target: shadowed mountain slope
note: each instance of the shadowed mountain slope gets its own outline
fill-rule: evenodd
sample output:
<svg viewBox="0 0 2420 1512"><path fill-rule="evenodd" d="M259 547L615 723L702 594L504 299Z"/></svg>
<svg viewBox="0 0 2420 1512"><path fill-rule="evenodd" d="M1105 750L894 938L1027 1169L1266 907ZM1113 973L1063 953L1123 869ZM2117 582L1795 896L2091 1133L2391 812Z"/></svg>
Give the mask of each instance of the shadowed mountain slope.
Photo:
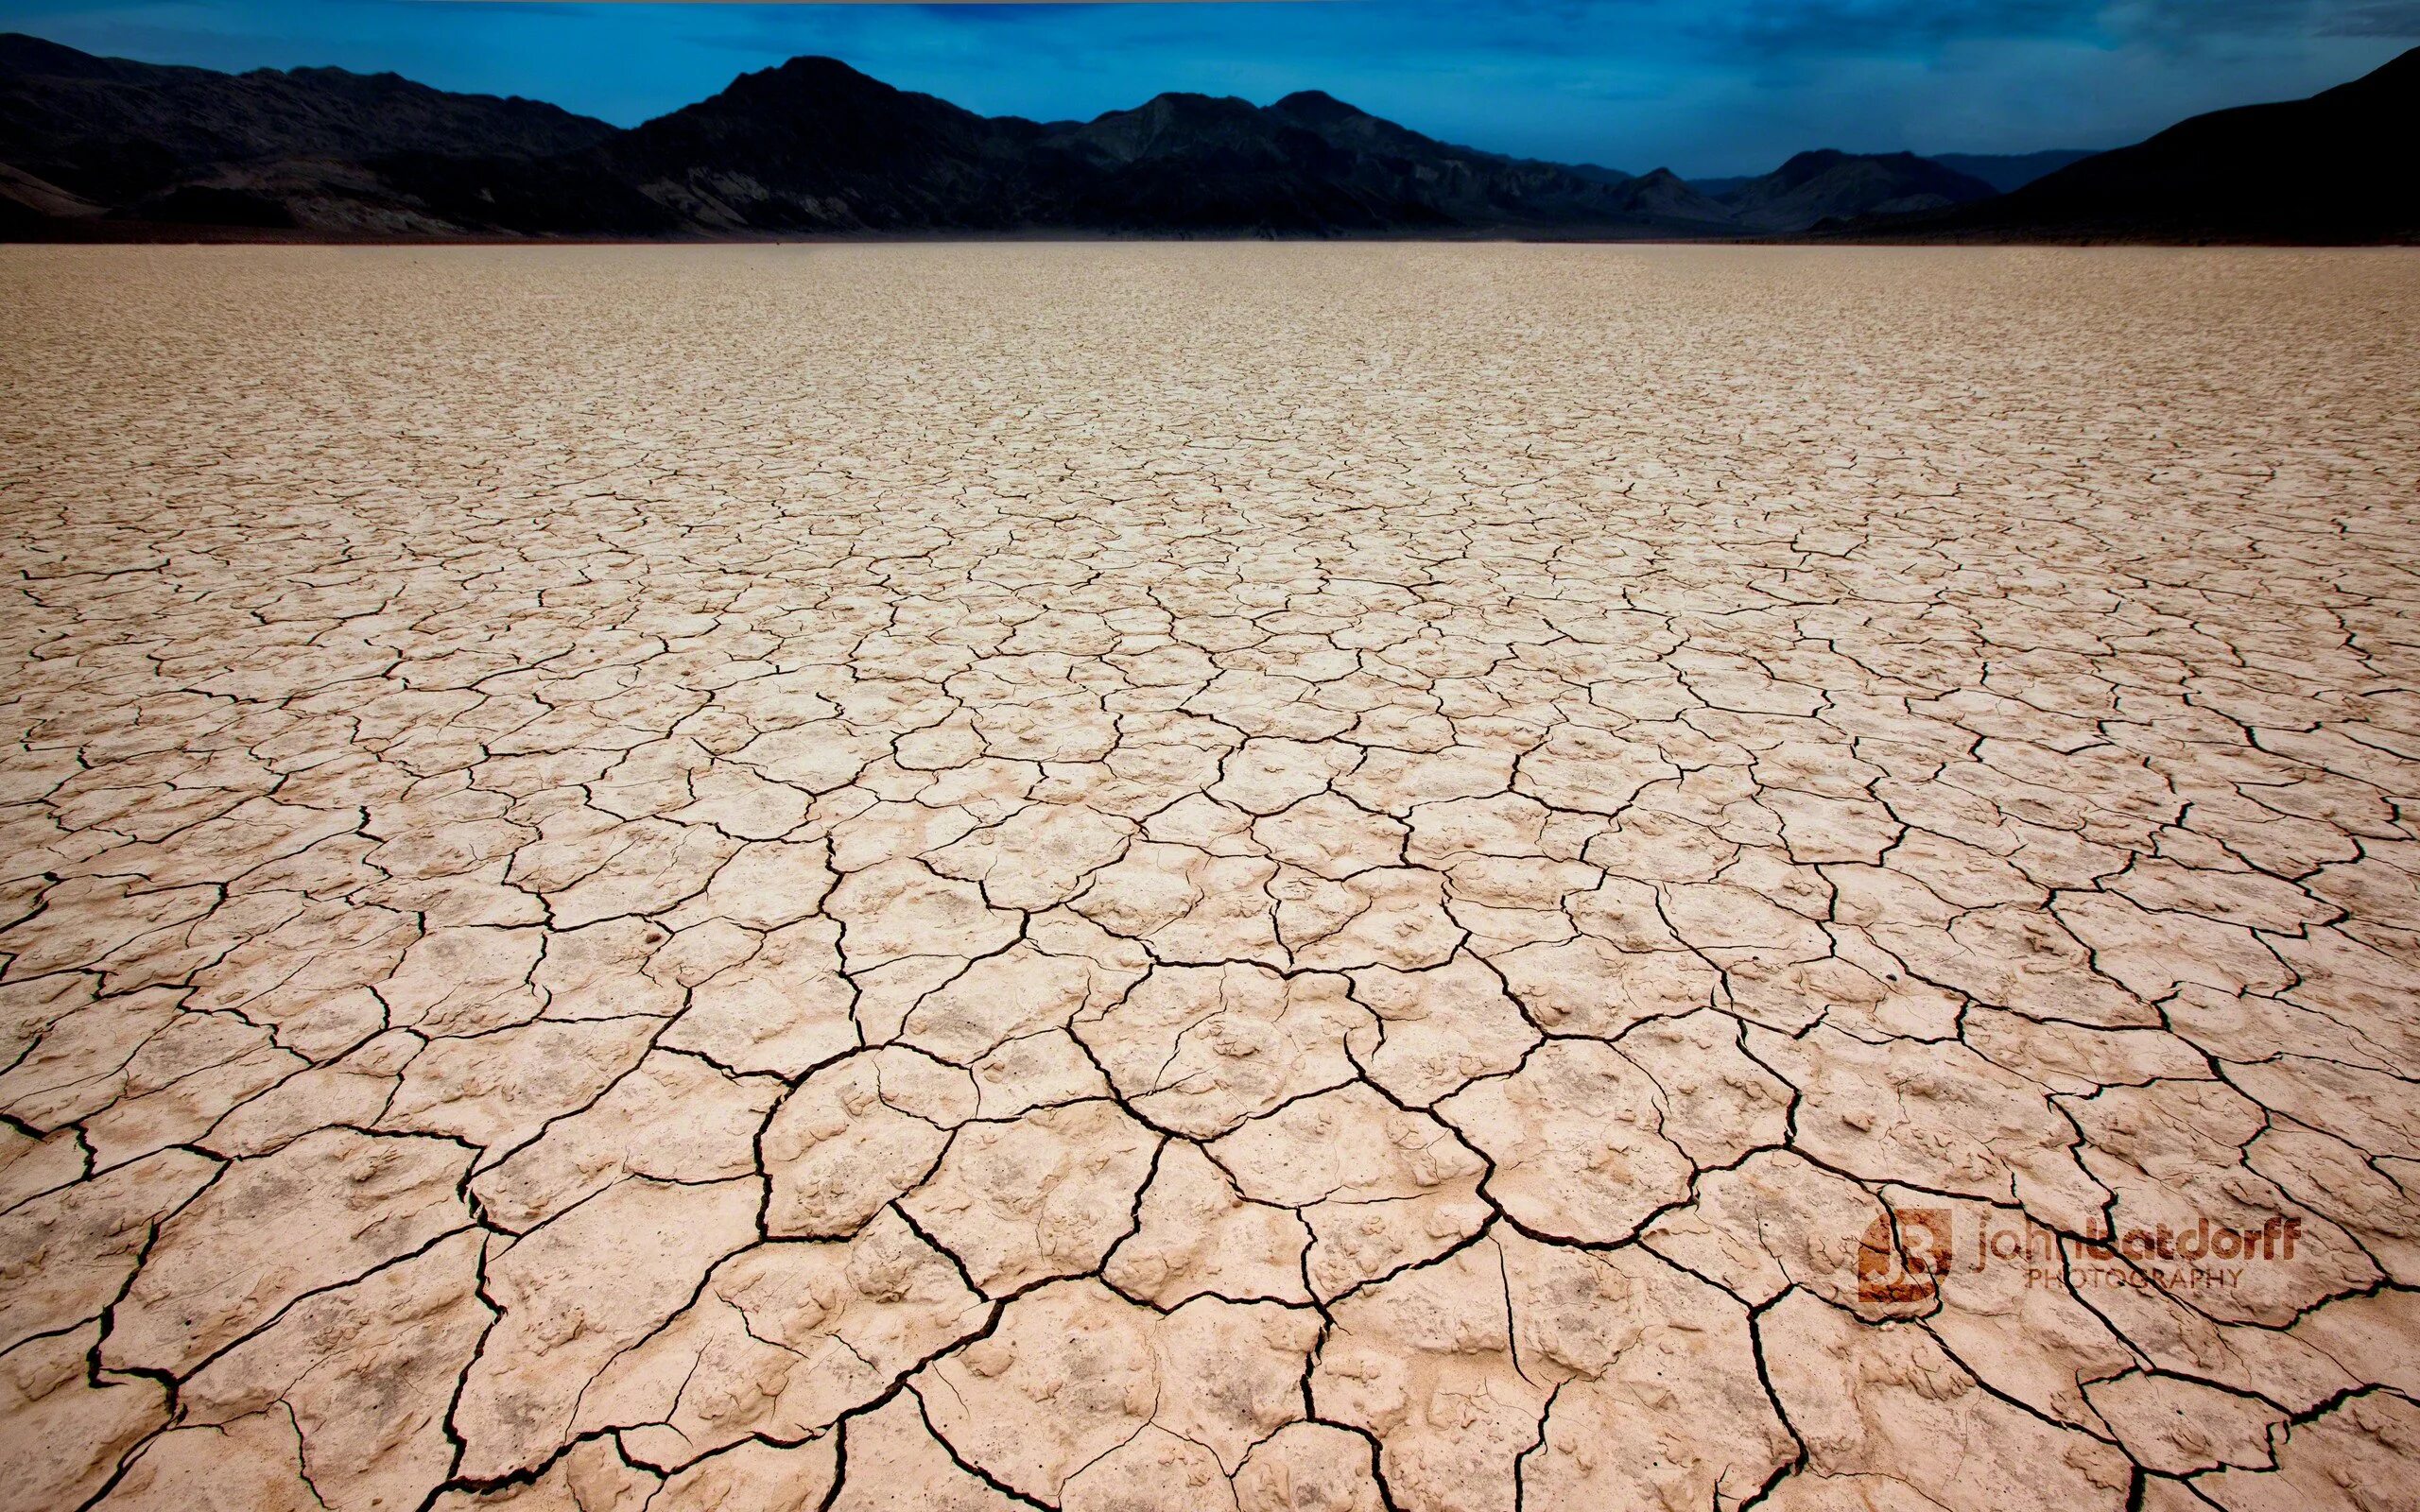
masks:
<svg viewBox="0 0 2420 1512"><path fill-rule="evenodd" d="M2420 241L2420 167L2406 144L2420 137L2420 49L2413 49L2364 77L2300 101L2243 107L2194 117L2135 146L2087 158L1992 201L1901 221L1873 220L1850 228L1853 234L1896 239L2070 242L2083 240L2347 244Z"/></svg>
<svg viewBox="0 0 2420 1512"><path fill-rule="evenodd" d="M375 204L392 198L372 164L389 155L424 153L461 158L539 158L577 151L615 134L610 125L530 100L444 93L387 74L365 76L329 67L228 74L98 58L27 36L0 35L0 159L15 175L0 183L0 197L36 210L60 194L84 202L84 215L102 208L147 214L199 200L260 215L291 212L290 200L360 194Z"/></svg>

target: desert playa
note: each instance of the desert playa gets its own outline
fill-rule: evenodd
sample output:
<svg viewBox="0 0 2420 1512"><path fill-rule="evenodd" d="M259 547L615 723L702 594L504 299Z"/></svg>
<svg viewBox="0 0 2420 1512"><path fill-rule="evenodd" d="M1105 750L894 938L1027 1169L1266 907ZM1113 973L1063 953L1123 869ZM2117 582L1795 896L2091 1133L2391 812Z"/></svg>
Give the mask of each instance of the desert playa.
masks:
<svg viewBox="0 0 2420 1512"><path fill-rule="evenodd" d="M2411 252L1036 244L545 249L0 248L0 1508L1309 1511L2393 1512L2420 1505L2420 268Z"/></svg>

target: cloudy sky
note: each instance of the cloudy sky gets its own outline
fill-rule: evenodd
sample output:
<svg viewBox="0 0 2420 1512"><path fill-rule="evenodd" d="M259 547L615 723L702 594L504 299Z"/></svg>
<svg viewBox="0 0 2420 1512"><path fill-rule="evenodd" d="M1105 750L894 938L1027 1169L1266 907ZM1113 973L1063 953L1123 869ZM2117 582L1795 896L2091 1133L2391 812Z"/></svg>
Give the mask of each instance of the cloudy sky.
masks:
<svg viewBox="0 0 2420 1512"><path fill-rule="evenodd" d="M1762 171L1805 146L1982 152L2121 145L2204 109L2305 94L2360 74L2420 42L2420 0L1202 0L1164 4L592 4L532 0L0 0L0 26L107 54L228 68L332 63L363 71L390 69L441 87L532 95L627 125L713 93L736 74L803 53L830 53L896 85L931 92L978 111L1051 119L1093 115L1175 88L1270 100L1298 88L1319 88L1437 136L1503 151L1694 175Z"/></svg>

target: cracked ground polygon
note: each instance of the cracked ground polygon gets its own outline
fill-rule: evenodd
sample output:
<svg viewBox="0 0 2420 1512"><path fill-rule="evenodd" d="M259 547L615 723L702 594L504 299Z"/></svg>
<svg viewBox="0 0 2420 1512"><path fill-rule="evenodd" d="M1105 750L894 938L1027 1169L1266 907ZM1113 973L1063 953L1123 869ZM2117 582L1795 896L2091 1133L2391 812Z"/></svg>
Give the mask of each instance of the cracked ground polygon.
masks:
<svg viewBox="0 0 2420 1512"><path fill-rule="evenodd" d="M1417 246L904 246L706 249L5 249L0 269L0 1508L612 1509L1876 1512L2400 1512L2420 1501L2420 262L2408 253Z"/></svg>

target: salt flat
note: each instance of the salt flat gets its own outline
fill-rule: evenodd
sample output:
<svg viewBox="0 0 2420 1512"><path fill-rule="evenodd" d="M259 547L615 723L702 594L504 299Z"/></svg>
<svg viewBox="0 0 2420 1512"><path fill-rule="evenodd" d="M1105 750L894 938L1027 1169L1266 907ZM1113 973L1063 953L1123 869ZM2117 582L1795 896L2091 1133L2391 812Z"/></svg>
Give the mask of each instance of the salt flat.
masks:
<svg viewBox="0 0 2420 1512"><path fill-rule="evenodd" d="M2420 1504L2420 254L1037 245L552 249L0 249L0 1508L1397 1508L2343 1509Z"/></svg>

